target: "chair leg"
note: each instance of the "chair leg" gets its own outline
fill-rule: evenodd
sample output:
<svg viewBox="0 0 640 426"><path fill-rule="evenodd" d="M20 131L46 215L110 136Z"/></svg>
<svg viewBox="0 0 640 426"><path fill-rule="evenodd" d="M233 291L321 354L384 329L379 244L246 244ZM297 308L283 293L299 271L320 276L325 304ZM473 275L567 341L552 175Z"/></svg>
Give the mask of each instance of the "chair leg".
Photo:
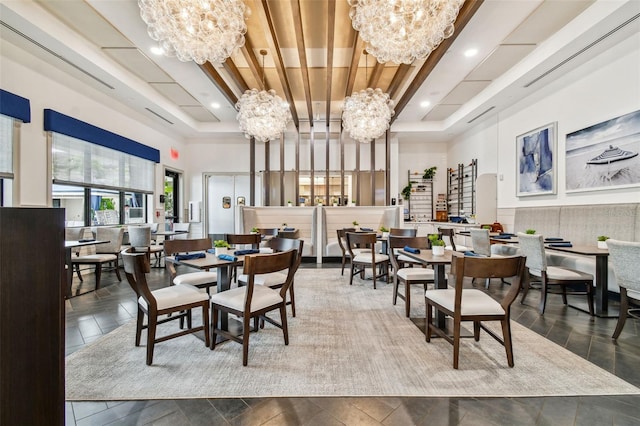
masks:
<svg viewBox="0 0 640 426"><path fill-rule="evenodd" d="M562 300L564 305L566 305L568 304L567 299L566 286L562 286Z"/></svg>
<svg viewBox="0 0 640 426"><path fill-rule="evenodd" d="M397 302L399 281L396 274L396 276L394 276L393 287L393 291L392 304L395 305L396 305Z"/></svg>
<svg viewBox="0 0 640 426"><path fill-rule="evenodd" d="M591 282L587 282L587 295L589 311L590 316L594 316L595 315L594 311L594 307L593 286Z"/></svg>
<svg viewBox="0 0 640 426"><path fill-rule="evenodd" d="M286 312L286 306L287 305L283 304L280 309L281 319L281 324L283 332L284 341L285 345L289 344L288 332L288 328Z"/></svg>
<svg viewBox="0 0 640 426"><path fill-rule="evenodd" d="M376 288L376 280L378 272L377 268L375 264L373 264L372 267L372 271L373 287L374 291ZM363 269L364 271L364 268Z"/></svg>
<svg viewBox="0 0 640 426"><path fill-rule="evenodd" d="M356 272L354 270L354 265L355 264L351 263L350 274L350 280L349 284L352 285L353 277L354 276Z"/></svg>
<svg viewBox="0 0 640 426"><path fill-rule="evenodd" d="M539 312L542 316L543 315L546 307L547 291L547 284L546 279L542 278L541 293L541 297L539 307Z"/></svg>
<svg viewBox="0 0 640 426"><path fill-rule="evenodd" d="M490 278L487 278L485 282L485 289L489 289L490 283Z"/></svg>
<svg viewBox="0 0 640 426"><path fill-rule="evenodd" d="M411 293L410 289L410 285L406 280L405 283L405 314L408 319L410 316L410 293Z"/></svg>
<svg viewBox="0 0 640 426"><path fill-rule="evenodd" d="M294 284L293 280L289 288L290 299L292 312L292 316L294 317L296 316L295 307L294 285Z"/></svg>
<svg viewBox="0 0 640 426"><path fill-rule="evenodd" d="M209 347L210 345L210 334L209 311L209 302L208 302L202 306L202 313L203 329L205 340L205 347Z"/></svg>
<svg viewBox="0 0 640 426"><path fill-rule="evenodd" d="M454 328L453 333L454 331L453 342L453 368L458 370L459 356L460 342L461 328L461 324L459 319L454 318Z"/></svg>
<svg viewBox="0 0 640 426"><path fill-rule="evenodd" d="M473 321L474 331L474 339L475 341L479 341L480 339L480 321Z"/></svg>
<svg viewBox="0 0 640 426"><path fill-rule="evenodd" d="M617 339L621 333L621 332L624 327L628 314L629 305L628 300L626 288L620 286L620 312L618 321L615 330L613 334L612 339Z"/></svg>
<svg viewBox="0 0 640 426"><path fill-rule="evenodd" d="M530 288L530 276L528 272L525 272L525 277L522 284L523 290L523 292L520 303L524 304L527 295Z"/></svg>
<svg viewBox="0 0 640 426"><path fill-rule="evenodd" d="M192 327L192 310L190 309L186 312L187 324L187 329L191 329Z"/></svg>
<svg viewBox="0 0 640 426"><path fill-rule="evenodd" d="M211 350L214 350L216 345L217 336L216 331L218 320L218 310L216 309L212 306L211 309L212 309L211 324L211 334L212 332L211 341L211 347L210 345Z"/></svg>
<svg viewBox="0 0 640 426"><path fill-rule="evenodd" d="M344 271L346 262L346 257L344 254L342 257L342 266L341 275L344 275Z"/></svg>
<svg viewBox="0 0 640 426"><path fill-rule="evenodd" d="M153 359L155 339L157 320L157 316L149 315L148 319L147 338L147 355L146 364L151 366Z"/></svg>
<svg viewBox="0 0 640 426"><path fill-rule="evenodd" d="M501 320L501 322L503 333L503 338L509 367L514 367L513 351L511 337L510 322L508 318Z"/></svg>
<svg viewBox="0 0 640 426"><path fill-rule="evenodd" d="M243 352L243 366L247 366L248 362L248 351L249 343L250 327L250 323L251 317L247 311L243 317L243 334L242 338Z"/></svg>
<svg viewBox="0 0 640 426"><path fill-rule="evenodd" d="M431 305L425 298L425 304L427 307L427 315L424 320L424 339L428 342L432 341L431 340L431 318L432 312Z"/></svg>
<svg viewBox="0 0 640 426"><path fill-rule="evenodd" d="M135 346L140 346L141 335L143 327L144 315L144 313L140 307L138 305L137 318L136 332L135 339Z"/></svg>
<svg viewBox="0 0 640 426"><path fill-rule="evenodd" d="M78 278L82 283L83 281L83 279L80 270L80 265L76 263L74 266L75 266L76 273L78 277Z"/></svg>
<svg viewBox="0 0 640 426"><path fill-rule="evenodd" d="M114 262L115 266L114 265L115 269L116 275L119 281L122 281L121 274L120 276L119 265L118 258L116 255L116 258Z"/></svg>
<svg viewBox="0 0 640 426"><path fill-rule="evenodd" d="M95 289L98 290L100 285L101 276L102 270L102 265L100 264L96 264L95 269L96 284Z"/></svg>

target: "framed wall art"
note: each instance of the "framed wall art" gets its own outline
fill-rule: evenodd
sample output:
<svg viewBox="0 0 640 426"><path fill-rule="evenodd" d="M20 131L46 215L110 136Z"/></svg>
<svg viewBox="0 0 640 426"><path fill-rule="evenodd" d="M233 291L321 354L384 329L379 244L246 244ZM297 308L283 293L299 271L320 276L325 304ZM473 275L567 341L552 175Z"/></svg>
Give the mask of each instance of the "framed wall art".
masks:
<svg viewBox="0 0 640 426"><path fill-rule="evenodd" d="M568 134L566 138L566 192L608 189L614 187L630 187L640 185L640 110L638 110L588 127Z"/></svg>
<svg viewBox="0 0 640 426"><path fill-rule="evenodd" d="M557 123L553 122L516 137L517 161L516 185L518 197L549 194L556 194L556 156L557 134Z"/></svg>

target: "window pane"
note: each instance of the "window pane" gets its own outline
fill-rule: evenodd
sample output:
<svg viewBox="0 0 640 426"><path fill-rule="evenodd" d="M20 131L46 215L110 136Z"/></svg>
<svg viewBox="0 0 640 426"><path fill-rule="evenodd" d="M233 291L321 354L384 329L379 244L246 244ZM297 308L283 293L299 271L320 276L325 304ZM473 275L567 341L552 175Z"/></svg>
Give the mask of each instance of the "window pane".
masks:
<svg viewBox="0 0 640 426"><path fill-rule="evenodd" d="M13 119L4 115L0 115L0 174L6 174L6 177L11 177L13 173Z"/></svg>
<svg viewBox="0 0 640 426"><path fill-rule="evenodd" d="M85 226L84 207L84 188L76 186L67 186L54 184L52 189L53 207L65 208L65 226L70 227L81 226Z"/></svg>
<svg viewBox="0 0 640 426"><path fill-rule="evenodd" d="M125 194L125 224L147 223L147 194L127 192Z"/></svg>
<svg viewBox="0 0 640 426"><path fill-rule="evenodd" d="M119 193L115 191L110 191L98 189L91 189L90 208L93 225L110 225L119 224Z"/></svg>

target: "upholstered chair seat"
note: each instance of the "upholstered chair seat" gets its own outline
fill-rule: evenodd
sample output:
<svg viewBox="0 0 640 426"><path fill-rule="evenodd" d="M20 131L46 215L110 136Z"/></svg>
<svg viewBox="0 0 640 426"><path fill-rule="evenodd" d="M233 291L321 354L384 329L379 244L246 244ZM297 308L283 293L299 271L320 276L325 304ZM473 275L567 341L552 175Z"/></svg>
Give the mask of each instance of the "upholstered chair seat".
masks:
<svg viewBox="0 0 640 426"><path fill-rule="evenodd" d="M183 285L166 287L151 291L157 303L157 309L161 310L179 306L191 304L208 300L209 296L205 293L200 291L195 287L184 283ZM139 297L138 302L144 309L148 309L147 303L143 297Z"/></svg>
<svg viewBox="0 0 640 426"><path fill-rule="evenodd" d="M460 310L462 316L471 315L475 315L479 316L486 315L504 315L504 308L494 299L486 293L480 290L474 289L465 289L462 293ZM453 312L454 308L456 289L446 289L444 290L433 291L428 293L430 300L439 305Z"/></svg>
<svg viewBox="0 0 640 426"><path fill-rule="evenodd" d="M353 257L353 261L361 263L367 263L369 264L374 263L378 263L390 260L388 255L376 253L372 256L370 252L363 252Z"/></svg>
<svg viewBox="0 0 640 426"><path fill-rule="evenodd" d="M203 271L201 272L194 272L177 275L173 280L173 284L178 285L190 285L198 287L217 282L217 272L213 271Z"/></svg>

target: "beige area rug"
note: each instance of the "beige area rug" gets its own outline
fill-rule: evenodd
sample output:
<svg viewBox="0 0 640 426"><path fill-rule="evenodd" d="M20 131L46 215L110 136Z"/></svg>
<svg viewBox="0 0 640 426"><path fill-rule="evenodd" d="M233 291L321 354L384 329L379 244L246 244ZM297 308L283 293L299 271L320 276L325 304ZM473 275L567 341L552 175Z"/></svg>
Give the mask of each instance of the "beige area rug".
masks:
<svg viewBox="0 0 640 426"><path fill-rule="evenodd" d="M371 283L354 279L354 286L349 286L347 276L341 278L339 269L301 269L296 278L297 318L289 318L290 345L284 346L281 330L269 325L257 333L251 333L248 367L242 367L241 344L226 341L211 352L194 334L160 343L156 346L153 366L145 366L145 346L134 347L135 322L130 322L68 357L66 361L66 397L70 400L116 400L287 396L460 396L495 397L639 394L639 389L516 323L512 323L516 367L508 368L504 348L483 332L480 342L463 338L459 370L452 369L452 346L441 338L426 344L423 333L404 315L404 305L391 305L391 285L380 284L374 291ZM423 305L417 289L413 312L424 317Z"/></svg>

